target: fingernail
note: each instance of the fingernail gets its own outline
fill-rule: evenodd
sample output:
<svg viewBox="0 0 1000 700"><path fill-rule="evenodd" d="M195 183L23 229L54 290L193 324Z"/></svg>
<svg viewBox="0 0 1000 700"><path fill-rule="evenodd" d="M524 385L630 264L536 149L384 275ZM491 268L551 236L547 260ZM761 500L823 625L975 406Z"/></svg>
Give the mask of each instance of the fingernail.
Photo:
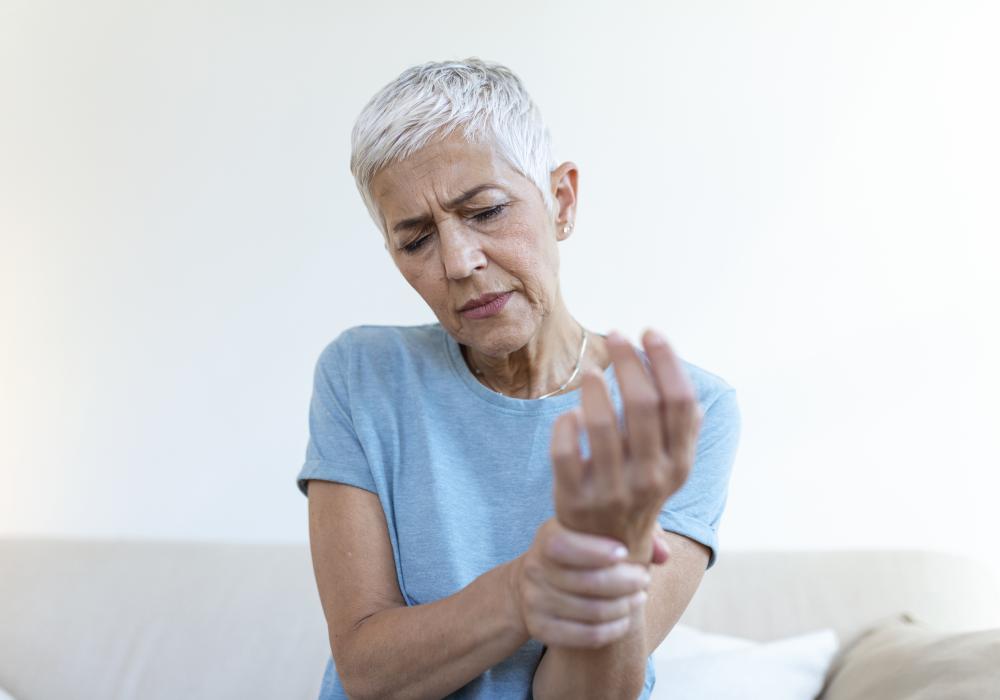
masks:
<svg viewBox="0 0 1000 700"><path fill-rule="evenodd" d="M628 550L623 546L618 545L612 552L613 557L619 560L622 560L626 558L628 554Z"/></svg>
<svg viewBox="0 0 1000 700"><path fill-rule="evenodd" d="M611 330L608 335L607 338L612 341L618 343L626 342L624 336L617 330Z"/></svg>
<svg viewBox="0 0 1000 700"><path fill-rule="evenodd" d="M666 346L666 342L665 338L654 329L650 329L649 338L649 344L657 346Z"/></svg>
<svg viewBox="0 0 1000 700"><path fill-rule="evenodd" d="M644 591L640 591L633 595L633 603L637 606L641 606L647 601L648 597L648 592Z"/></svg>

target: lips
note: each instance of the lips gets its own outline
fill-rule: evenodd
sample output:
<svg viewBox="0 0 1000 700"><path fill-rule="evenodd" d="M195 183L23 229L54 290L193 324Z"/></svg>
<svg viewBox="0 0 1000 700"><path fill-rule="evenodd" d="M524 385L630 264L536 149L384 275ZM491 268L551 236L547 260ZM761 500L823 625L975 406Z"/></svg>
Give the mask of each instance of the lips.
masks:
<svg viewBox="0 0 1000 700"><path fill-rule="evenodd" d="M507 303L513 295L513 292L508 292L493 296L492 300L487 303L464 310L460 311L463 317L472 321L477 321L490 318L501 314ZM484 295L481 299L488 295Z"/></svg>
<svg viewBox="0 0 1000 700"><path fill-rule="evenodd" d="M496 292L494 293L488 293L467 302L461 307L460 306L459 311L464 311L485 305L497 298L508 293L506 292Z"/></svg>

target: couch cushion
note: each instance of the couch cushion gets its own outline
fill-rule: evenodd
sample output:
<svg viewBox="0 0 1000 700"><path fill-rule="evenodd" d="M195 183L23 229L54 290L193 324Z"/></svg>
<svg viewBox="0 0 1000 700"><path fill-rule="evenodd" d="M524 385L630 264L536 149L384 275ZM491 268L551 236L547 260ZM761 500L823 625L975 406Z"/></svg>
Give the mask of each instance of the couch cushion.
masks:
<svg viewBox="0 0 1000 700"><path fill-rule="evenodd" d="M958 634L944 633L916 619L910 614L903 613L878 623L835 660L831 668L822 700L897 700L927 698L938 700L1000 697L1000 628Z"/></svg>
<svg viewBox="0 0 1000 700"><path fill-rule="evenodd" d="M726 550L705 577L679 622L705 631L768 641L831 626L844 646L848 646L878 620L907 611L939 630L956 633L1000 626L1000 581L988 565L963 555L936 551L874 550L788 551Z"/></svg>
<svg viewBox="0 0 1000 700"><path fill-rule="evenodd" d="M678 623L652 655L657 679L650 698L668 700L742 700L750 696L775 700L798 700L815 697L822 687L825 676L838 648L838 640L833 630L829 628L766 643L726 635L710 634Z"/></svg>
<svg viewBox="0 0 1000 700"><path fill-rule="evenodd" d="M0 684L19 700L81 700L129 698L172 700L179 698L239 698L243 700L316 700L329 651L325 622L305 545L190 542L15 539L0 539Z"/></svg>

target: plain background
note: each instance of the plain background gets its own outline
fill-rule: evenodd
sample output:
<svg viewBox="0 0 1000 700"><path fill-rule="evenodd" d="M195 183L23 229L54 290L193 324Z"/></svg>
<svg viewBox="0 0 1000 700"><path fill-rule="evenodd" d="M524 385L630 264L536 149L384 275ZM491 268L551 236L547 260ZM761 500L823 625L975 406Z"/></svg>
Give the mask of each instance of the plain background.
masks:
<svg viewBox="0 0 1000 700"><path fill-rule="evenodd" d="M0 14L0 534L306 542L308 504L293 483L305 451L313 363L326 343L352 324L426 324L435 318L394 267L348 173L349 133L357 113L374 92L412 64L474 56L505 63L522 77L550 125L558 158L580 166L577 230L562 246L562 287L572 314L593 330L620 329L635 341L648 325L663 331L684 358L727 379L738 391L745 424L719 540L724 548L928 548L965 552L1000 567L998 356L1000 136L998 4L984 1L690 2L607 3L547 2L150 2L6 0Z"/></svg>

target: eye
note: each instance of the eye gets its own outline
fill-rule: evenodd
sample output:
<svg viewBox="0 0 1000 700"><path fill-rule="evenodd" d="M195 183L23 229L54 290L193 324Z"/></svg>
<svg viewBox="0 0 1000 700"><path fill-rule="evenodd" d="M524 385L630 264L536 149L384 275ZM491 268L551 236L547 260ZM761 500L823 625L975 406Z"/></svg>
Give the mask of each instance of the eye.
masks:
<svg viewBox="0 0 1000 700"><path fill-rule="evenodd" d="M422 237L415 241L410 243L403 247L403 250L407 253L415 253L418 249L422 247L425 242L429 237L429 235Z"/></svg>
<svg viewBox="0 0 1000 700"><path fill-rule="evenodd" d="M484 222L496 217L498 215L506 208L507 204L501 204L478 214L473 217L476 221Z"/></svg>

